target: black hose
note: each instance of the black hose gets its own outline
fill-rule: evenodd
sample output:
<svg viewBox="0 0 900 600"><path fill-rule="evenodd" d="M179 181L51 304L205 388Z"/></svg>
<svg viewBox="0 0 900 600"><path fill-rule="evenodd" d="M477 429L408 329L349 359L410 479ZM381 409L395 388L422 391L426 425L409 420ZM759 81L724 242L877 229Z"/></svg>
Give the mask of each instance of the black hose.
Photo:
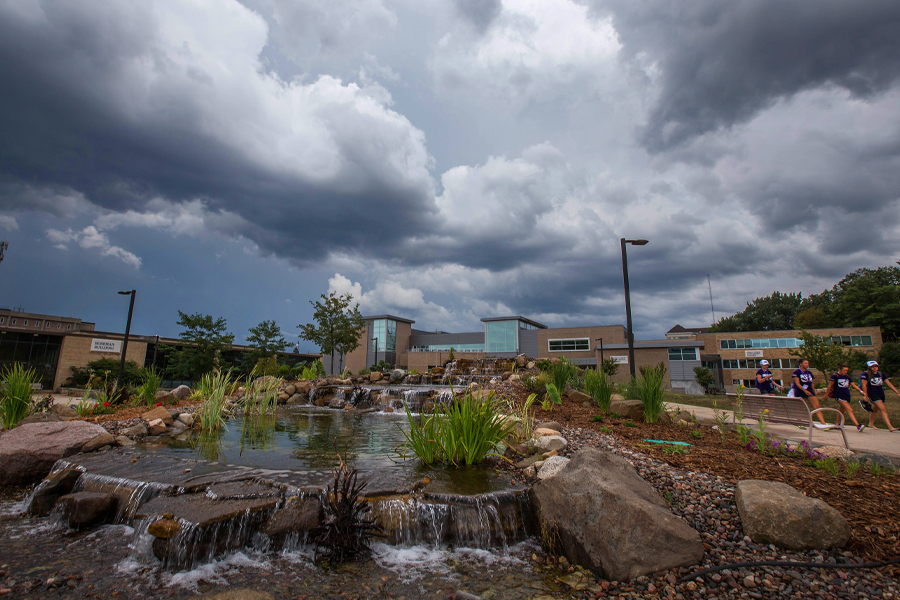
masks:
<svg viewBox="0 0 900 600"><path fill-rule="evenodd" d="M895 558L887 561L883 561L866 563L819 563L784 561L761 561L725 564L707 568L692 574L684 576L678 579L676 583L681 584L696 578L718 571L726 569L735 569L770 566L769 567L811 568L834 569L866 569L877 568L900 563L900 558Z"/></svg>

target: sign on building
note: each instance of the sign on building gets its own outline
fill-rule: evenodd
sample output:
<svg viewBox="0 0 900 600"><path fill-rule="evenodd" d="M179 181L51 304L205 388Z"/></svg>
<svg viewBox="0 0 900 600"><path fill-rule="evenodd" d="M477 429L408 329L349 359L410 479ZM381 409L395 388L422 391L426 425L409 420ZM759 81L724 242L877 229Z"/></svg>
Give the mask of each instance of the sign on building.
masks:
<svg viewBox="0 0 900 600"><path fill-rule="evenodd" d="M763 351L761 350L745 350L745 357L748 358L762 358L763 356Z"/></svg>
<svg viewBox="0 0 900 600"><path fill-rule="evenodd" d="M99 339L93 338L91 345L91 352L117 353L121 353L122 341L120 340Z"/></svg>
<svg viewBox="0 0 900 600"><path fill-rule="evenodd" d="M611 359L617 364L628 364L628 355L614 355L609 357Z"/></svg>

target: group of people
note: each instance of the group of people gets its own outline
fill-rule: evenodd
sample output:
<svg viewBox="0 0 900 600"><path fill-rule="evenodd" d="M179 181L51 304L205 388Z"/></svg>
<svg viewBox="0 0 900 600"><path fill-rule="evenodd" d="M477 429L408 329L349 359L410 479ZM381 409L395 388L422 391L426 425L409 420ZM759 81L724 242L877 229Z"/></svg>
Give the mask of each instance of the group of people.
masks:
<svg viewBox="0 0 900 600"><path fill-rule="evenodd" d="M890 431L900 431L892 426L885 405L885 384L896 393L900 393L880 369L876 360L867 361L867 367L860 377L861 388L849 376L849 367L842 364L838 366L838 371L831 376L829 384L824 393L824 398L833 397L838 403L839 410L854 423L858 431L862 431L867 426L859 423L851 407L851 388L855 388L863 397L859 402L863 409L869 413L869 427L875 428L876 418L880 415ZM814 376L809 369L809 361L801 358L798 369L792 373L792 384L788 395L806 399L814 409L820 408L818 392L813 383ZM756 386L762 394L774 394L776 388L784 390L784 387L775 383L767 360L762 360L756 375ZM821 412L816 414L821 423L826 424Z"/></svg>

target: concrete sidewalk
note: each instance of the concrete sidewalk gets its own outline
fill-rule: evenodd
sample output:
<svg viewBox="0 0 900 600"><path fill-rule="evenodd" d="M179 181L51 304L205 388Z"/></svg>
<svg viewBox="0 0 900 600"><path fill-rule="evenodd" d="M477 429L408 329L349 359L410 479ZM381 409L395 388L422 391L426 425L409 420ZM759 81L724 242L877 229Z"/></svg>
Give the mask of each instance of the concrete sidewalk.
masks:
<svg viewBox="0 0 900 600"><path fill-rule="evenodd" d="M853 424L845 425L845 432L851 451L880 454L900 461L900 431L892 433L886 429L874 429L867 426L864 431L858 432ZM793 442L809 439L809 430L790 425L769 423L766 430L770 435ZM838 430L826 431L813 429L812 438L814 446L825 445L843 447L843 438ZM697 419L714 420L714 409L710 408L684 404L668 403L669 408L677 408L695 415ZM757 430L757 420L745 418L741 422L747 426ZM728 418L728 424L733 422L733 411L722 409ZM878 425L885 427L879 419Z"/></svg>

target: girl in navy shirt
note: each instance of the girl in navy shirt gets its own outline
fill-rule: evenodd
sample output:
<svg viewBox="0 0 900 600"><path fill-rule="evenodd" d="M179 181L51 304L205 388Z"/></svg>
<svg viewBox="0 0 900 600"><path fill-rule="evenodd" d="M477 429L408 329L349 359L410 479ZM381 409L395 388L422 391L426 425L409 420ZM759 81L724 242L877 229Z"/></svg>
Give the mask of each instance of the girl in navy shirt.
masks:
<svg viewBox="0 0 900 600"><path fill-rule="evenodd" d="M898 429L892 427L884 404L885 398L884 385L887 384L895 393L900 394L884 373L880 372L878 363L875 360L867 362L867 370L861 376L862 387L865 398L873 405L874 409L870 414L870 422L869 426L874 428L876 417L879 413L891 432L898 431Z"/></svg>
<svg viewBox="0 0 900 600"><path fill-rule="evenodd" d="M849 369L846 365L840 364L836 373L831 376L829 384L825 394L826 398L830 396L837 400L839 409L844 415L849 417L860 432L865 428L865 425L860 425L850 405L851 398L850 389L852 387L863 393L861 389L852 381L848 374Z"/></svg>
<svg viewBox="0 0 900 600"><path fill-rule="evenodd" d="M756 374L756 386L762 394L771 395L775 393L775 387L777 387L783 391L783 387L774 383L772 372L768 370L769 363L766 359L759 362L761 367Z"/></svg>
<svg viewBox="0 0 900 600"><path fill-rule="evenodd" d="M792 376L793 382L791 390L793 393L794 397L806 399L814 409L819 409L820 405L818 401L816 389L813 384L814 375L809 371L809 361L806 359L800 359L799 368L793 372ZM822 425L826 424L823 414L820 412L816 414Z"/></svg>

